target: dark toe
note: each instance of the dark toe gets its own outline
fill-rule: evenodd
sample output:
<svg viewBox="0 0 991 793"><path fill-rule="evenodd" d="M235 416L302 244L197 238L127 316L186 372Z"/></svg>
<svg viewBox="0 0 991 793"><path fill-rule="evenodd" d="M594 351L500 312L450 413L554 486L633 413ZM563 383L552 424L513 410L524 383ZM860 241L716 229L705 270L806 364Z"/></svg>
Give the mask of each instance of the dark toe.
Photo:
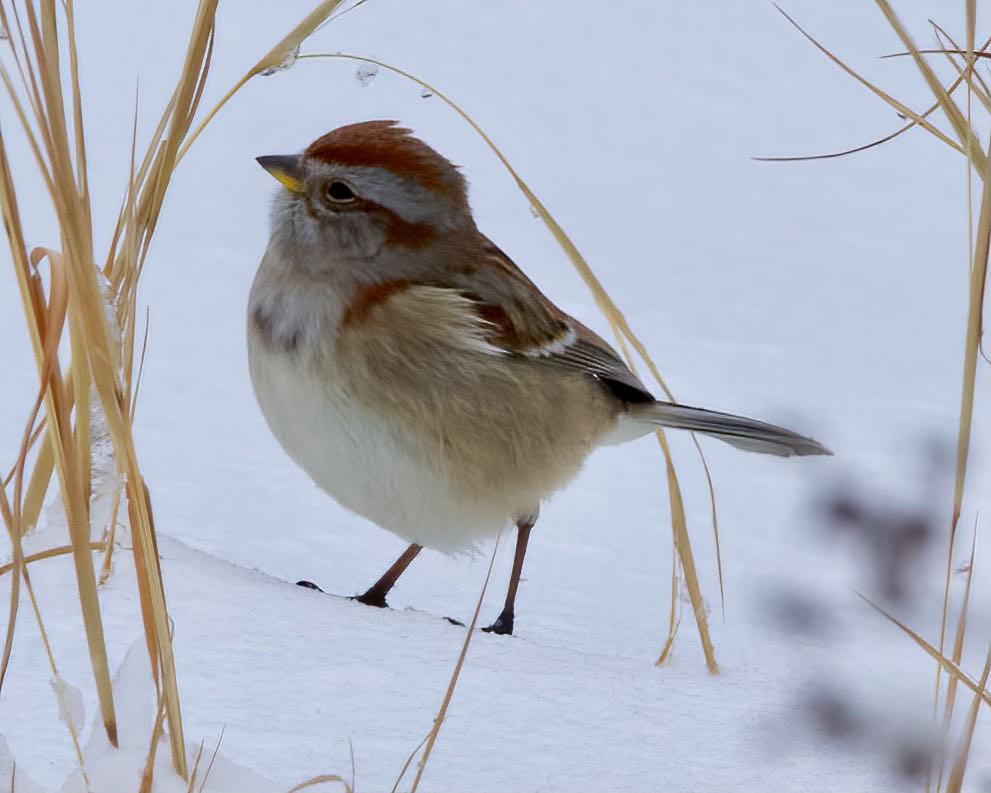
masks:
<svg viewBox="0 0 991 793"><path fill-rule="evenodd" d="M514 624L514 614L503 612L491 625L481 629L485 632L500 635L512 635Z"/></svg>
<svg viewBox="0 0 991 793"><path fill-rule="evenodd" d="M384 594L373 589L370 589L363 594L352 596L352 599L365 605L372 606L378 608L387 608L388 605Z"/></svg>
<svg viewBox="0 0 991 793"><path fill-rule="evenodd" d="M297 586L317 591L323 593L324 591L319 586L312 582L307 580L300 580L296 582Z"/></svg>

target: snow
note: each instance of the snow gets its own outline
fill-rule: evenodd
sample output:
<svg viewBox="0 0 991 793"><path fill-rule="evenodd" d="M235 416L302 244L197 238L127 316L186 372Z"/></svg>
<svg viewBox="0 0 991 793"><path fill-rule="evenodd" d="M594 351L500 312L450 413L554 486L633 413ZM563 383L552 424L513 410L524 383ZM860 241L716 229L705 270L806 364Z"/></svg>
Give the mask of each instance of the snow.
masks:
<svg viewBox="0 0 991 793"><path fill-rule="evenodd" d="M961 157L919 131L861 155L816 163L758 164L751 155L819 153L865 143L901 125L898 116L828 62L766 3L615 4L374 0L319 31L302 52L352 52L377 57L414 72L463 104L569 232L648 347L680 401L780 423L824 442L836 457L790 461L751 455L703 439L718 499L726 608L722 615L705 479L688 436L671 434L721 674L707 674L687 603L671 663L653 666L666 635L672 554L662 457L651 438L597 452L576 481L547 504L530 543L513 638L477 633L423 782L433 790L889 790L919 784L899 774L931 729L934 663L857 595L863 592L933 641L937 640L960 389L968 271L965 166ZM317 774L355 775L358 790L388 790L433 722L466 633L440 618L469 619L481 588L492 545L470 558L421 553L382 611L291 585L305 578L340 596L363 590L403 550L402 542L335 505L285 456L267 429L250 390L244 344L244 305L265 240L272 183L253 157L295 151L334 126L369 118L397 118L466 170L477 222L560 305L605 335L609 332L579 278L491 152L438 98L384 70L362 88L351 60L299 60L291 68L251 82L201 135L175 177L147 263L139 303L150 308L149 346L137 415L137 450L152 496L171 616L187 741L208 756L224 732L207 790L285 790ZM151 130L179 67L194 5L102 1L77 6L99 251L107 243L126 178L136 78L143 135ZM32 577L65 690L79 693L91 790L136 790L154 714L128 547L101 593L125 745L114 751L103 738L68 557L33 564ZM16 791L82 791L72 746L32 614L24 599L0 708L0 790L17 760ZM911 62L875 59L901 47L872 4L790 0L785 9L824 42L914 108L931 102ZM312 7L309 0L222 2L207 106ZM0 385L0 461L13 461L37 378L11 268L0 265L0 330L6 361ZM971 475L954 566L965 563L974 521L987 536L987 374L982 363ZM57 234L6 105L2 105L31 244L56 244ZM980 544L963 668L978 676L989 639L989 564ZM921 514L930 532L894 574L879 525L897 530ZM965 788L991 785L988 710L982 709ZM923 42L929 15L957 30L963 15L916 0L894 5ZM498 614L512 556L508 533L500 547L481 620ZM56 507L28 541L29 552L67 542ZM840 495L866 516L864 530L829 521ZM157 791L182 789L167 773L167 744L161 744ZM900 601L887 596L890 574L912 584Z"/></svg>

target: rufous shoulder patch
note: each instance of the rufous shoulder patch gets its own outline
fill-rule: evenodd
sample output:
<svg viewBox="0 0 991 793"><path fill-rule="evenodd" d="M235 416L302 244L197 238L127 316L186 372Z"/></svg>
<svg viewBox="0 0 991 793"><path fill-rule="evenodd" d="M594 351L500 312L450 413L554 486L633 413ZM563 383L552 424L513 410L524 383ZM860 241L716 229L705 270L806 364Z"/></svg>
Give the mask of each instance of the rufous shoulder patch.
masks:
<svg viewBox="0 0 991 793"><path fill-rule="evenodd" d="M340 321L340 327L344 328L351 325L359 324L367 319L372 309L386 301L395 294L404 290L410 286L412 282L402 279L396 279L375 284L365 287L358 293L345 312Z"/></svg>

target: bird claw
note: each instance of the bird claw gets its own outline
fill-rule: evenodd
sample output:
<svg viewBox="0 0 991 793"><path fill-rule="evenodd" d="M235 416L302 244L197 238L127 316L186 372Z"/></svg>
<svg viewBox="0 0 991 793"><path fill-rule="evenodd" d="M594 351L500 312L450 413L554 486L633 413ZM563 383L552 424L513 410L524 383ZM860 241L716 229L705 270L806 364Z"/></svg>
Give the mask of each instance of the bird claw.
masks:
<svg viewBox="0 0 991 793"><path fill-rule="evenodd" d="M350 599L366 605L378 608L389 608L384 594L373 589L369 589L364 594L351 596Z"/></svg>
<svg viewBox="0 0 991 793"><path fill-rule="evenodd" d="M512 635L514 624L514 614L503 612L492 624L486 627L482 628L482 632L492 633L498 635Z"/></svg>

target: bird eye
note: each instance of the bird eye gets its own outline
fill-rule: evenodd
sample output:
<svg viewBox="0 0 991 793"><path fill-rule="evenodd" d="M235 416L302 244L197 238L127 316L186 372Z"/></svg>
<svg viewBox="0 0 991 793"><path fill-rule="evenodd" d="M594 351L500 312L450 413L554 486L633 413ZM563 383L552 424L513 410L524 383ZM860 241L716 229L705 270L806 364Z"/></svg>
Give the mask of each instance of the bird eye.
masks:
<svg viewBox="0 0 991 793"><path fill-rule="evenodd" d="M355 194L347 184L341 181L331 181L326 189L326 195L332 202L344 203L352 201L356 198Z"/></svg>

